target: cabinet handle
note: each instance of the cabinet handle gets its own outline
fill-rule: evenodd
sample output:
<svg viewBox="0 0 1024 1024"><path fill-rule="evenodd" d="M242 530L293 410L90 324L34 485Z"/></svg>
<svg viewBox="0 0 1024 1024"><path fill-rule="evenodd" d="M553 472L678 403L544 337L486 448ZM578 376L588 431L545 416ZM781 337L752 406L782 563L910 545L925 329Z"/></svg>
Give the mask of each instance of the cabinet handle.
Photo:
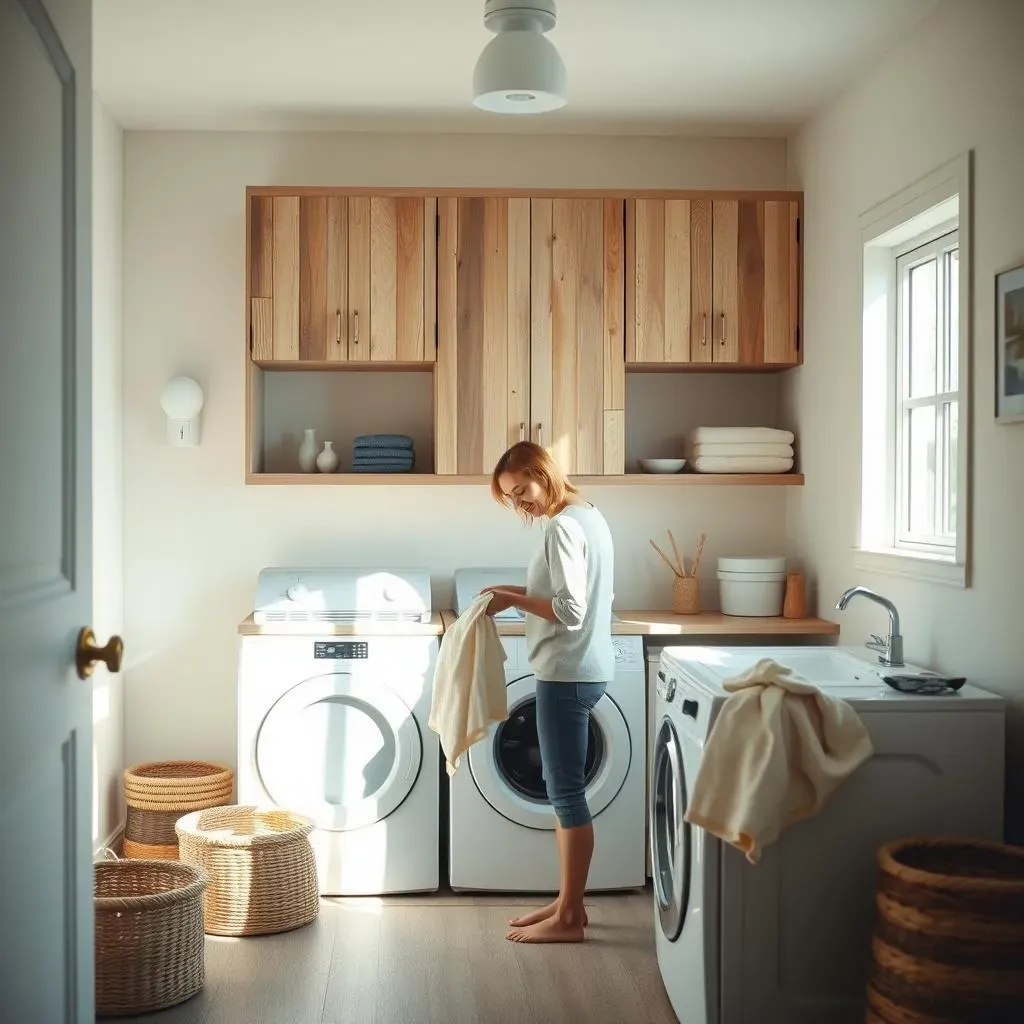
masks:
<svg viewBox="0 0 1024 1024"><path fill-rule="evenodd" d="M706 347L707 341L707 315L705 312L702 316L702 328L701 343L702 347Z"/></svg>
<svg viewBox="0 0 1024 1024"><path fill-rule="evenodd" d="M354 311L353 316L353 341L355 345L359 345L359 315L358 311Z"/></svg>
<svg viewBox="0 0 1024 1024"><path fill-rule="evenodd" d="M525 423L521 422L519 425L519 441L522 442L525 440Z"/></svg>
<svg viewBox="0 0 1024 1024"><path fill-rule="evenodd" d="M726 316L725 312L721 312L721 339L720 344L725 347L726 341Z"/></svg>
<svg viewBox="0 0 1024 1024"><path fill-rule="evenodd" d="M340 310L338 310L336 316L336 342L339 346L341 343L342 321L342 314Z"/></svg>
<svg viewBox="0 0 1024 1024"><path fill-rule="evenodd" d="M543 427L542 423L536 423L536 442L539 446L543 446Z"/></svg>

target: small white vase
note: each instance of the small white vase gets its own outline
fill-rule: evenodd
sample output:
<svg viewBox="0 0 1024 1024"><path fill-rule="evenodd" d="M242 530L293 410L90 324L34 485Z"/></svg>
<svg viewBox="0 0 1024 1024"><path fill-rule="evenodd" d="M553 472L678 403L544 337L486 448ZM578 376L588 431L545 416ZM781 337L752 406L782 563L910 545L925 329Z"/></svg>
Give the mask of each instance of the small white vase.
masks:
<svg viewBox="0 0 1024 1024"><path fill-rule="evenodd" d="M304 429L304 439L298 451L298 459L300 470L306 473L314 472L316 468L317 450L316 438L314 429Z"/></svg>
<svg viewBox="0 0 1024 1024"><path fill-rule="evenodd" d="M334 450L332 441L325 441L323 449L316 458L316 465L320 472L325 473L332 473L336 471L338 466L338 455Z"/></svg>

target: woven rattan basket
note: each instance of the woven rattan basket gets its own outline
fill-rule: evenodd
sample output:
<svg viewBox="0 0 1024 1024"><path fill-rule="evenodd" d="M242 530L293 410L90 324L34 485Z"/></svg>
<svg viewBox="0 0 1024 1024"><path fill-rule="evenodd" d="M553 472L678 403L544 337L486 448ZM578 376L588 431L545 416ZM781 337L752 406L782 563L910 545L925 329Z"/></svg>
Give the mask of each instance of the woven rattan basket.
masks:
<svg viewBox="0 0 1024 1024"><path fill-rule="evenodd" d="M99 1016L119 1016L139 1014L170 1007L195 995L203 986L205 974L202 893L209 880L202 870L173 861L104 861L94 865L96 1011Z"/></svg>
<svg viewBox="0 0 1024 1024"><path fill-rule="evenodd" d="M964 839L915 839L896 842L880 849L877 894L878 918L872 944L873 961L869 975L866 1020L872 1024L947 1024L951 1023L1018 1024L1024 1020L1024 848Z"/></svg>
<svg viewBox="0 0 1024 1024"><path fill-rule="evenodd" d="M313 826L309 820L286 810L263 810L248 806L230 806L202 810L183 817L176 825L182 862L203 868L211 879L203 900L206 933L210 934L240 936L280 932L306 925L316 918L319 908L319 893L314 854L308 838Z"/></svg>
<svg viewBox="0 0 1024 1024"><path fill-rule="evenodd" d="M178 859L178 842L174 826L183 814L209 807L231 804L234 773L230 769L215 763L191 761L170 761L139 764L125 771L124 784L127 813L123 850L125 857L147 859Z"/></svg>

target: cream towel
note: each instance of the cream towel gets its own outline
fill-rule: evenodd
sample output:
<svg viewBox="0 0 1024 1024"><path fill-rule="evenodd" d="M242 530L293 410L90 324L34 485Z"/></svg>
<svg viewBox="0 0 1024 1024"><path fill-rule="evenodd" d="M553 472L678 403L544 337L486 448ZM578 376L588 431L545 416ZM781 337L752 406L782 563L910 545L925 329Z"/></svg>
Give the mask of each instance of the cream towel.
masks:
<svg viewBox="0 0 1024 1024"><path fill-rule="evenodd" d="M699 456L691 460L691 468L698 473L716 474L745 473L779 474L788 472L792 469L794 462L793 458L765 457L756 456L740 457L719 457Z"/></svg>
<svg viewBox="0 0 1024 1024"><path fill-rule="evenodd" d="M492 596L488 593L479 595L443 634L435 668L431 708L428 723L430 729L438 734L445 757L448 776L454 775L465 752L476 742L485 736L491 723L507 719L507 698L504 665L506 658L494 621L486 612Z"/></svg>
<svg viewBox="0 0 1024 1024"><path fill-rule="evenodd" d="M764 847L775 841L785 827L816 814L842 782L873 754L873 746L862 722L850 704L826 694L771 659L762 659L747 673L723 685L730 693L711 729L684 819L742 850L750 863L757 863Z"/></svg>
<svg viewBox="0 0 1024 1024"><path fill-rule="evenodd" d="M795 435L789 431L763 427L699 427L691 431L689 438L690 444L731 443L763 443L793 445Z"/></svg>
<svg viewBox="0 0 1024 1024"><path fill-rule="evenodd" d="M691 446L689 452L690 458L705 457L768 457L793 459L794 453L793 446L788 444L753 442L745 443L735 442L733 443L698 443Z"/></svg>

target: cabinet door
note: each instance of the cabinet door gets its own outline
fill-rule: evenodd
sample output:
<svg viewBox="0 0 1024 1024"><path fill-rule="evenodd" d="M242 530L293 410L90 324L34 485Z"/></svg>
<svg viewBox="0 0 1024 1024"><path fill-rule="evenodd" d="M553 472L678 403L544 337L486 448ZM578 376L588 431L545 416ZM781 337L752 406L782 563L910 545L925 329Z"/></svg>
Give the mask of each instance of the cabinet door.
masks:
<svg viewBox="0 0 1024 1024"><path fill-rule="evenodd" d="M712 215L712 296L713 321L711 361L749 366L790 365L799 362L798 334L799 318L799 249L797 235L798 202L794 200L714 201Z"/></svg>
<svg viewBox="0 0 1024 1024"><path fill-rule="evenodd" d="M530 199L490 198L447 198L439 200L438 293L438 346L435 376L435 465L438 474L489 474L504 450L525 436L529 419L530 299Z"/></svg>
<svg viewBox="0 0 1024 1024"><path fill-rule="evenodd" d="M257 362L293 362L368 361L421 362L434 360L435 314L436 204L434 199L348 196L340 194L309 196L253 196L250 200L250 278L251 354Z"/></svg>
<svg viewBox="0 0 1024 1024"><path fill-rule="evenodd" d="M531 438L549 448L567 472L575 474L622 474L624 470L624 383L625 361L623 330L624 294L624 219L621 199L535 199L531 201Z"/></svg>
<svg viewBox="0 0 1024 1024"><path fill-rule="evenodd" d="M400 363L433 361L435 354L435 323L436 199L376 196L348 198L348 300L349 304L348 355L349 360Z"/></svg>
<svg viewBox="0 0 1024 1024"><path fill-rule="evenodd" d="M626 320L626 362L639 364L688 363L691 359L691 295L692 289L691 260L691 200L636 199L628 201L626 207Z"/></svg>

